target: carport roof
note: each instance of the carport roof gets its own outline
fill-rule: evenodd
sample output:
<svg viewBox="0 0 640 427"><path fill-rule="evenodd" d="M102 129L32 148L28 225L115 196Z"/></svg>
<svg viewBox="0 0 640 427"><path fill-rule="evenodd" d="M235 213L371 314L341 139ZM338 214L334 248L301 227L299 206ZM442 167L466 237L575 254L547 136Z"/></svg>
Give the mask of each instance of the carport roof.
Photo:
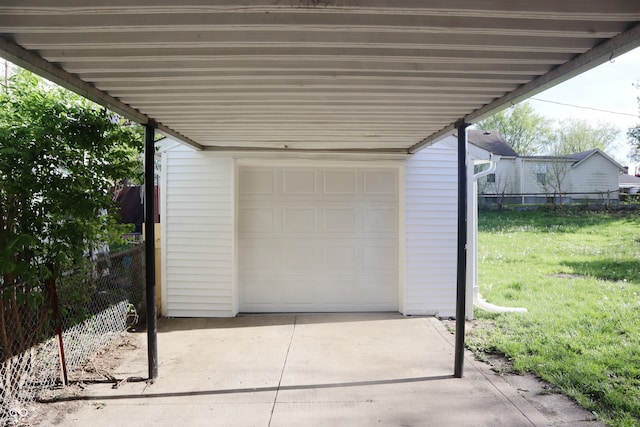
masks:
<svg viewBox="0 0 640 427"><path fill-rule="evenodd" d="M161 131L200 149L412 152L452 132L457 123L471 123L640 45L640 3L636 0L429 0L256 0L250 1L204 0L3 0L0 6L0 54L13 61L141 123L156 123Z"/></svg>

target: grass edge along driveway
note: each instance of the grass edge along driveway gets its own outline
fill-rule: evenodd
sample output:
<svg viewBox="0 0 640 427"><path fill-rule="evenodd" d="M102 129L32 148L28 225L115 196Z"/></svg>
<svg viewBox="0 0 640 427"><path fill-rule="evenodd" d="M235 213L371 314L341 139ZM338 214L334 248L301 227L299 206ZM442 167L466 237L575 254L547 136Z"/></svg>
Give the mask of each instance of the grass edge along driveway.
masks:
<svg viewBox="0 0 640 427"><path fill-rule="evenodd" d="M478 354L483 352L503 354L511 360L515 372L529 371L547 381L558 391L567 394L610 426L640 426L640 212L619 213L519 211L483 212L479 217L479 289L487 300L497 305L527 307L528 313L492 314L476 309L476 323L467 340L468 346Z"/></svg>

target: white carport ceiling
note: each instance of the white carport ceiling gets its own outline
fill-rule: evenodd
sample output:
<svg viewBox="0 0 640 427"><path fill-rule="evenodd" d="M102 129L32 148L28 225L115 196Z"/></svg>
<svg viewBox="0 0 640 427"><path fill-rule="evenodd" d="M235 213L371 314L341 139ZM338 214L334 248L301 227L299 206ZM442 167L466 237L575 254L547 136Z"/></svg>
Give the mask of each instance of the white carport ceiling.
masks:
<svg viewBox="0 0 640 427"><path fill-rule="evenodd" d="M451 131L459 120L471 122L640 45L640 1L636 0L344 0L340 1L284 0L241 1L203 0L1 0L0 5L0 53L8 59L41 74L142 123L155 120L161 130L201 149L244 149L412 151Z"/></svg>

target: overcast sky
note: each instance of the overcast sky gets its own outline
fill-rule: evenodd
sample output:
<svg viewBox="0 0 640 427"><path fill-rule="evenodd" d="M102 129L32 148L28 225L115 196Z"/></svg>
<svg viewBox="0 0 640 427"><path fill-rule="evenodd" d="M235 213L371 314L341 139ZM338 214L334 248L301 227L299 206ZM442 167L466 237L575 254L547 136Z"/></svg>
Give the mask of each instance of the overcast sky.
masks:
<svg viewBox="0 0 640 427"><path fill-rule="evenodd" d="M538 94L528 100L538 113L547 117L561 120L567 118L578 118L596 122L601 121L611 122L620 127L619 144L626 143L626 133L628 128L640 123L639 110L637 99L640 94L640 89L634 88L634 84L640 82L640 48L637 48L559 85ZM628 164L628 150L621 148L614 153L609 153L624 164ZM537 99L575 105L600 110L605 110L624 114L617 114L538 101Z"/></svg>

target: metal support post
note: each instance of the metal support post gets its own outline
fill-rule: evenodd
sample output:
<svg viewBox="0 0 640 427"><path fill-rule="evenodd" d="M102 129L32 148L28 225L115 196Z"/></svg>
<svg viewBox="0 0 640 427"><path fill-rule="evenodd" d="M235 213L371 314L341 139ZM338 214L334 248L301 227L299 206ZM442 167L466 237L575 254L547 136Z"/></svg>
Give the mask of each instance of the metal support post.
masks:
<svg viewBox="0 0 640 427"><path fill-rule="evenodd" d="M463 373L465 338L466 285L467 255L467 147L466 128L468 125L463 121L456 123L458 142L458 204L457 275L456 317L454 377L462 379Z"/></svg>
<svg viewBox="0 0 640 427"><path fill-rule="evenodd" d="M154 142L155 125L152 121L145 126L144 166L145 198L145 259L146 311L147 333L148 357L148 377L151 381L158 377L157 331L156 289L155 284L155 179L154 161L155 147Z"/></svg>

